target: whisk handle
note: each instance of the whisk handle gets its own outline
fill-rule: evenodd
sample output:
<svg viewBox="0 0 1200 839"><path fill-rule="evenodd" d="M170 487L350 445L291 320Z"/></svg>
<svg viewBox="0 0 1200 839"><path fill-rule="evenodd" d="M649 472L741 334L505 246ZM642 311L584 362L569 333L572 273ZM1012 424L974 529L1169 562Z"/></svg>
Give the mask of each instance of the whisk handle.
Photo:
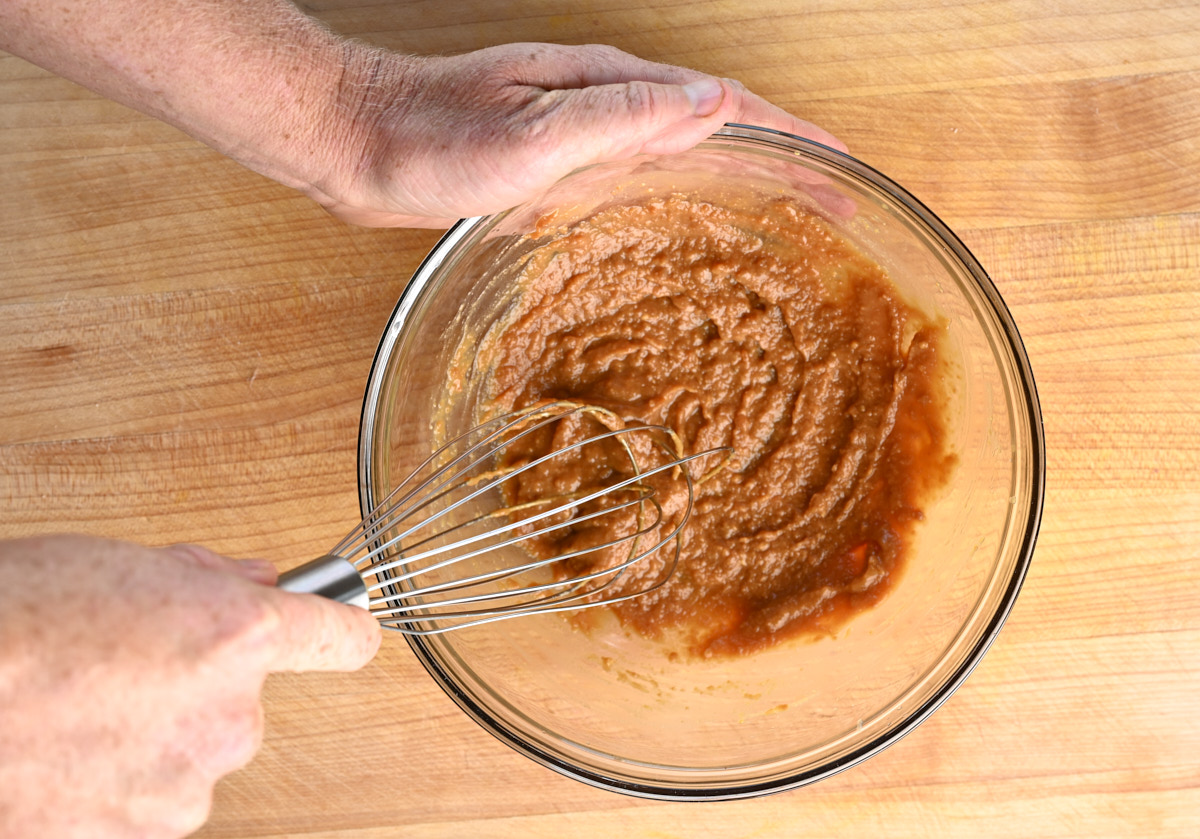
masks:
<svg viewBox="0 0 1200 839"><path fill-rule="evenodd" d="M339 602L357 606L365 609L369 608L369 598L366 585L359 571L346 559L333 555L327 555L310 561L280 575L278 581L278 589L292 592L316 594Z"/></svg>

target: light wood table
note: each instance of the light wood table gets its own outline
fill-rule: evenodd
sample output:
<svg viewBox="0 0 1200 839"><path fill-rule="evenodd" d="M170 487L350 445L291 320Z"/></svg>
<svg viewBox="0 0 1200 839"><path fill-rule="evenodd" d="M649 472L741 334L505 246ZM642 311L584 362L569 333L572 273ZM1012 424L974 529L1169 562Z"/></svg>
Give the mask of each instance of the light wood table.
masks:
<svg viewBox="0 0 1200 839"><path fill-rule="evenodd" d="M376 662L358 674L275 677L266 686L267 736L259 758L219 787L205 837L393 837L1200 836L1200 37L1200 4L1114 0L1026 2L615 0L390 3L326 0L306 4L335 29L399 50L448 53L513 40L610 43L644 56L729 76L841 136L858 156L904 184L957 231L992 274L1026 339L1044 409L1049 468L1044 524L1027 585L996 645L964 687L923 726L880 756L815 786L753 801L702 805L651 803L591 789L523 759L467 719L425 674L403 642L391 637ZM393 304L436 233L349 229L297 195L248 172L174 131L4 55L0 76L0 537L66 529L160 543L195 540L236 556L268 556L285 564L320 553L356 519L355 449L360 400L375 346Z"/></svg>

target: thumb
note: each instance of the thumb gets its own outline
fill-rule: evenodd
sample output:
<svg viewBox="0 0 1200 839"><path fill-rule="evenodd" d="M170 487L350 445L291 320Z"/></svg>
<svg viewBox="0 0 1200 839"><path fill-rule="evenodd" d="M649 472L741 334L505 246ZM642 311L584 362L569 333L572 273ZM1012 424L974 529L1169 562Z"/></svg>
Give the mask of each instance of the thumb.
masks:
<svg viewBox="0 0 1200 839"><path fill-rule="evenodd" d="M299 594L273 589L263 589L281 618L271 646L269 668L272 672L349 671L360 669L372 659L380 646L382 634L377 619L365 609L340 603L312 594Z"/></svg>
<svg viewBox="0 0 1200 839"><path fill-rule="evenodd" d="M563 136L586 138L595 144L591 163L623 159L639 153L668 154L689 148L712 134L722 123L722 104L731 96L722 80L706 77L683 84L667 84L636 80L623 83L598 85L569 91L566 107L558 113L557 118L565 121Z"/></svg>
<svg viewBox="0 0 1200 839"><path fill-rule="evenodd" d="M725 97L725 89L723 84L720 80L713 78L702 78L680 86L681 91L689 103L691 110L690 116L701 117L709 117L716 113L720 107Z"/></svg>

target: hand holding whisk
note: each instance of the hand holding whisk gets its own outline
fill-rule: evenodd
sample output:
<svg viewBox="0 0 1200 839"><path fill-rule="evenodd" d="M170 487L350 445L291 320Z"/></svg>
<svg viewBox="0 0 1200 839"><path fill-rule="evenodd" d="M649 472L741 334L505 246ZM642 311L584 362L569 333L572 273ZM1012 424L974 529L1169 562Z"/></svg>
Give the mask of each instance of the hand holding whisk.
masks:
<svg viewBox="0 0 1200 839"><path fill-rule="evenodd" d="M661 585L675 568L684 525L692 512L694 483L688 463L726 450L714 449L685 456L679 439L665 426L627 426L605 409L560 401L507 414L480 425L438 450L392 491L329 554L281 575L278 586L289 591L315 593L369 609L384 627L408 634L432 634L507 618L609 604L644 594Z"/></svg>

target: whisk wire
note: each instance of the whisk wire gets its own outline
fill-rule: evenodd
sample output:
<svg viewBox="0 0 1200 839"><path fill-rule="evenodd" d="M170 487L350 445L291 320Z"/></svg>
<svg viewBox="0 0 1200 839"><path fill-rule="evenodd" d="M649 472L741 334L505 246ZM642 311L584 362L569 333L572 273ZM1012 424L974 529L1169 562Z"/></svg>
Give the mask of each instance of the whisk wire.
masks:
<svg viewBox="0 0 1200 839"><path fill-rule="evenodd" d="M383 499L366 518L352 529L330 553L348 558L347 551L357 542L360 546L350 553L351 557L370 544L374 535L382 531L376 517L379 510L395 511L386 519L397 520L410 502L417 498L424 499L417 507L406 511L404 515L410 515L428 506L453 491L474 468L494 455L497 449L491 445L497 440L503 439L506 432L527 422L539 413L547 414L503 443L507 446L559 420L588 410L588 406L565 403L553 403L533 410L497 417L455 438L429 457ZM408 483L431 467L447 452L494 423L500 426L472 445L397 500L395 496L405 489ZM559 406L569 406L569 410L557 415L550 411Z"/></svg>
<svg viewBox="0 0 1200 839"><path fill-rule="evenodd" d="M601 605L612 605L642 596L661 586L673 571L678 560L681 546L676 542L671 558L651 585L640 587L635 591L613 596L607 595L601 600L596 597L618 582L622 574L629 566L662 548L662 542L619 566L583 577L543 585L537 588L569 587L564 592L514 605L507 605L494 609L472 609L455 612L438 612L436 618L445 624L423 627L419 625L431 620L428 614L399 615L385 619L384 626L410 635L433 635L456 629L461 629L524 615L558 613ZM584 579L606 577L607 581L590 588L583 585ZM462 598L451 606L480 601L476 598ZM416 612L424 607L417 605L407 605L406 610ZM683 528L681 523L669 538L674 539Z"/></svg>
<svg viewBox="0 0 1200 839"><path fill-rule="evenodd" d="M439 602L436 614L430 615L427 604L409 603L387 609L377 609L375 605L401 601L413 595L408 592L400 592L387 597L372 599L372 611L383 620L385 627L413 635L433 635L451 630L481 625L522 615L557 613L600 605L611 605L642 596L661 586L673 572L680 554L679 536L692 510L693 498L689 491L685 514L666 536L657 540L653 546L632 556L620 564L568 579L523 587L519 592L492 592ZM597 599L597 595L615 584L626 570L660 550L671 541L675 541L670 557L651 584L640 587L635 591ZM496 609L471 609L460 611L442 611L446 607L499 600L519 594L523 596L546 591L546 597L530 598L519 604L508 604ZM567 557L559 556L536 563L540 568ZM661 518L661 505L651 499L659 513L655 526ZM603 583L592 587L585 584L608 577ZM443 622L437 625L419 626L432 620ZM713 452L704 452L686 458L691 460ZM690 489L692 478L683 470ZM566 588L563 592L553 593L555 588Z"/></svg>
<svg viewBox="0 0 1200 839"><path fill-rule="evenodd" d="M468 588L541 569L565 561L610 548L652 532L662 520L661 506L651 499L657 510L654 521L638 530L607 542L548 557L538 558L522 565L486 572L469 578L422 586L420 592L421 596ZM620 563L583 575L578 575L567 580L554 581L539 585L529 585L522 588L521 593L538 591L587 581L616 573L643 559L648 553L637 554L635 548L635 554ZM500 599L514 596L513 590L500 590L495 592L473 595L477 599ZM402 592L372 599L372 604L403 600L412 596L409 592ZM389 580L367 588L372 592L391 587ZM439 605L444 605L448 601L439 601Z"/></svg>
<svg viewBox="0 0 1200 839"><path fill-rule="evenodd" d="M528 533L523 533L428 566L424 566L389 577L386 582L368 586L368 591L375 591L396 582L403 582L420 575L444 569L454 564L475 558L543 535L547 535L568 526L605 516L615 511L632 507L652 499L647 491L632 499L610 507L546 526ZM502 576L509 576L547 564L587 554L611 547L637 535L644 535L652 531L661 519L661 514L655 523L629 536L601 545L594 546L515 568L505 569L470 579L476 582L487 582ZM467 545L473 540L463 540L457 543L378 565L372 572L384 572L407 566L443 552ZM476 524L495 514L488 514L456 526L426 539L423 543L437 538L454 530ZM460 581L453 586L449 584L427 587L426 592L474 584L466 581ZM497 528L483 536L490 536L509 530Z"/></svg>
<svg viewBox="0 0 1200 839"><path fill-rule="evenodd" d="M463 548L499 533L510 531L553 516L640 482L645 478L679 465L673 462L649 471L641 472L625 480L594 491L582 497L489 531L421 554L396 560L376 567L381 570L421 560L437 554ZM569 451L573 451L592 443L641 430L642 426L611 431L569 445L520 466L493 476L484 483L438 512L439 516L446 516L521 474L538 467ZM355 564L359 564L364 560L372 561L398 545L424 527L426 522L420 522L380 543ZM380 527L385 531L411 515L409 510L402 514L389 508L378 516ZM451 494L452 490L446 490L422 503L415 509L420 510Z"/></svg>
<svg viewBox="0 0 1200 839"><path fill-rule="evenodd" d="M557 401L493 419L457 437L429 457L391 492L325 556L281 576L280 588L319 593L369 608L384 627L412 635L429 635L524 615L566 611L622 602L656 589L674 570L680 558L682 531L693 510L695 482L686 464L726 449L712 449L684 456L680 436L661 426L626 426L617 415L596 406ZM586 446L599 446L594 454L583 454L583 462L599 464L606 481L630 468L631 474L597 488L579 489L533 500L491 504L509 494L505 484L564 455L573 459ZM518 441L543 442L529 437L555 423L583 414L593 416L601 429L540 455L499 466ZM605 528L604 516L614 516L612 529L595 544L570 546L567 550L508 563L508 554L559 532L567 534L588 521ZM673 506L669 525L658 492L680 476L686 493L681 503ZM639 461L641 448L632 435L645 434L667 460L649 467ZM502 563L456 579L448 576L464 563L485 559L494 552ZM625 466L611 466L612 446L612 440L624 451ZM656 555L653 571L633 573L633 567ZM603 555L590 566L578 562L589 555ZM604 556L609 551L628 545L622 556ZM556 579L535 578L553 567ZM481 503L492 507L477 515L473 507ZM572 436L585 427L572 425Z"/></svg>
<svg viewBox="0 0 1200 839"><path fill-rule="evenodd" d="M591 501L607 496L637 484L654 475L677 467L702 455L693 455L642 472L618 482L546 510L494 528L484 533L478 534L416 554L403 556L374 566L373 572L382 572L416 563L449 552L458 551L501 534L511 532L562 513L571 511ZM443 514L454 510L510 479L553 458L557 452L518 468L495 479L447 507ZM532 535L538 535L607 514L630 505L624 502L581 516L573 513L570 519L555 524L534 534L522 534L517 541L528 539ZM377 555L398 545L422 527L423 523L412 527L381 544L372 554ZM425 569L431 571L476 555L477 551ZM621 429L591 439L602 439L635 429ZM569 448L577 448L590 441L584 441ZM646 496L636 499L632 503L645 500ZM448 528L446 534L456 528ZM444 535L440 533L430 538Z"/></svg>

